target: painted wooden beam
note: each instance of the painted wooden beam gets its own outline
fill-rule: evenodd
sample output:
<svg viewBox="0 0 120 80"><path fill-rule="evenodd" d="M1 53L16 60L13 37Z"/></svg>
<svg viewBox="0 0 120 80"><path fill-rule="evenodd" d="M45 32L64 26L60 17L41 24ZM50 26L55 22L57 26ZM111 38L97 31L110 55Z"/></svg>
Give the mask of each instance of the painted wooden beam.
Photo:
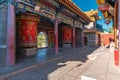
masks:
<svg viewBox="0 0 120 80"><path fill-rule="evenodd" d="M120 0L118 0L118 26L117 24L118 30L118 47L119 55L120 53ZM120 64L120 60L119 58L119 62ZM119 56L120 59L120 55Z"/></svg>

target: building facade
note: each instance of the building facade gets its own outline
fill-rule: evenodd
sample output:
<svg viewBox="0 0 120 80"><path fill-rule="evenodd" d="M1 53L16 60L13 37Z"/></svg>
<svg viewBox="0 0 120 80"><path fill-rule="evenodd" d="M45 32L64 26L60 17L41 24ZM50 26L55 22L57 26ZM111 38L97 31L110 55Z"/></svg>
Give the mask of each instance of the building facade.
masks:
<svg viewBox="0 0 120 80"><path fill-rule="evenodd" d="M87 25L84 26L84 45L91 46L98 46L99 45L99 41L98 32L96 27L96 23L99 18L100 20L100 17L98 15L98 10L91 10L84 13L87 15L90 19L91 17L92 22L91 22Z"/></svg>
<svg viewBox="0 0 120 80"><path fill-rule="evenodd" d="M16 56L29 56L36 55L36 49L39 48L49 48L53 47L55 50L56 54L59 54L59 47L72 47L74 48L78 46L79 47L83 46L84 39L83 38L84 35L83 32L84 25L89 23L90 21L91 23L91 19L84 13L70 0L3 0L1 1L0 2L0 17L3 17L1 18L0 19L0 51L0 65L14 65L16 61Z"/></svg>
<svg viewBox="0 0 120 80"><path fill-rule="evenodd" d="M96 0L98 4L99 8L99 9L102 13L104 17L106 20L106 22L109 22L109 20L113 20L114 24L114 38L115 46L117 50L116 49L118 55L120 52L120 14L119 16L120 12L120 0ZM119 59L120 57L120 56L117 56L119 60L118 60L118 61L120 65L120 59Z"/></svg>

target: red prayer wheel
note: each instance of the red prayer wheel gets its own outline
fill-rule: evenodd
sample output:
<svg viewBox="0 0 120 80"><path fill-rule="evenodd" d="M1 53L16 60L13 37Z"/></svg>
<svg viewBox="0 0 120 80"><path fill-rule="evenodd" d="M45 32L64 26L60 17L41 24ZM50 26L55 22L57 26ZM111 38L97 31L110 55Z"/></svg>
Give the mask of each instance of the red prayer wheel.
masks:
<svg viewBox="0 0 120 80"><path fill-rule="evenodd" d="M32 47L36 46L37 38L37 23L39 20L39 16L34 14L28 13L21 13L17 18L17 19L19 22L19 41L20 47Z"/></svg>
<svg viewBox="0 0 120 80"><path fill-rule="evenodd" d="M65 43L72 43L72 28L68 27L62 27L62 42Z"/></svg>

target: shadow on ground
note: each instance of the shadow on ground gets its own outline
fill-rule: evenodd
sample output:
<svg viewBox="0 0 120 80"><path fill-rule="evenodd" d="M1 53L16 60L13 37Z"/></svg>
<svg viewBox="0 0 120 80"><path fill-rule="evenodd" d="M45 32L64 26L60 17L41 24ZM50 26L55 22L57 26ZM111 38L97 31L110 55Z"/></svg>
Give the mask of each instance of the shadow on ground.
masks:
<svg viewBox="0 0 120 80"><path fill-rule="evenodd" d="M32 69L30 69L21 73L20 73L9 78L8 80L56 80L58 79L69 72L70 71L74 69L78 69L76 68L79 67L88 60L88 57L87 56L92 53L99 48L97 47L91 47L85 46L87 47L74 48L76 49L70 48L60 48L60 53L56 55L53 48L49 49L38 49L37 56L26 58L17 58L17 64L13 66L6 67L0 68L0 75L2 75L15 71L19 70L25 67L26 67L40 63L45 62L45 63L36 67Z"/></svg>

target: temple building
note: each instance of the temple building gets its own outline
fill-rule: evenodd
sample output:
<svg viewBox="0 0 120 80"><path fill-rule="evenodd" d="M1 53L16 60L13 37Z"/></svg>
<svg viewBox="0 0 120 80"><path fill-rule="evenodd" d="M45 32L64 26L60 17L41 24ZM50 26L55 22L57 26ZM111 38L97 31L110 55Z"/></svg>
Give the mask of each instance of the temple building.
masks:
<svg viewBox="0 0 120 80"><path fill-rule="evenodd" d="M98 46L99 44L99 34L97 30L96 25L97 20L101 19L100 15L99 17L98 14L98 10L93 10L92 8L92 10L85 12L84 13L93 21L91 22L87 25L86 24L83 31L84 33L84 45L93 46Z"/></svg>
<svg viewBox="0 0 120 80"><path fill-rule="evenodd" d="M84 28L84 34L85 36L84 37L85 45L92 46L108 46L112 40L113 42L114 40L114 34L112 33L104 33L98 30L98 26L95 24L97 24L97 20L100 20L101 18L102 17L98 16L98 10L93 10L85 12L85 14L89 15L87 16L91 18L92 22L90 22L88 26L87 24ZM111 17L109 18L106 19L108 20L105 20L106 25L109 25ZM102 25L101 26L102 28Z"/></svg>
<svg viewBox="0 0 120 80"><path fill-rule="evenodd" d="M113 23L114 31L114 39L111 41L114 41L117 49L118 47L118 39L117 35L118 37L118 32L120 32L116 29L118 29L118 12L119 14L118 8L118 4L119 0L96 0L96 1L98 5L98 10L101 11L103 16L105 20L105 24L107 24L107 26L110 22L112 20L114 24Z"/></svg>
<svg viewBox="0 0 120 80"><path fill-rule="evenodd" d="M0 29L0 65L14 65L16 62L16 58L22 56L27 57L31 56L36 55L36 50L39 48L54 48L56 54L59 54L59 49L60 47L64 48L69 47L75 48L76 47L80 47L84 46L84 35L83 31L84 27L92 21L87 15L70 0L1 0L0 3Z"/></svg>
<svg viewBox="0 0 120 80"><path fill-rule="evenodd" d="M118 64L115 65L119 66L120 62L120 55L119 57L120 51L120 0L96 0L96 3L97 1L99 11L101 11L103 15L106 20L105 23L108 24L110 23L110 20L113 20L114 25L113 23L114 29L114 39L116 50L115 49L115 54L119 54L116 56Z"/></svg>

